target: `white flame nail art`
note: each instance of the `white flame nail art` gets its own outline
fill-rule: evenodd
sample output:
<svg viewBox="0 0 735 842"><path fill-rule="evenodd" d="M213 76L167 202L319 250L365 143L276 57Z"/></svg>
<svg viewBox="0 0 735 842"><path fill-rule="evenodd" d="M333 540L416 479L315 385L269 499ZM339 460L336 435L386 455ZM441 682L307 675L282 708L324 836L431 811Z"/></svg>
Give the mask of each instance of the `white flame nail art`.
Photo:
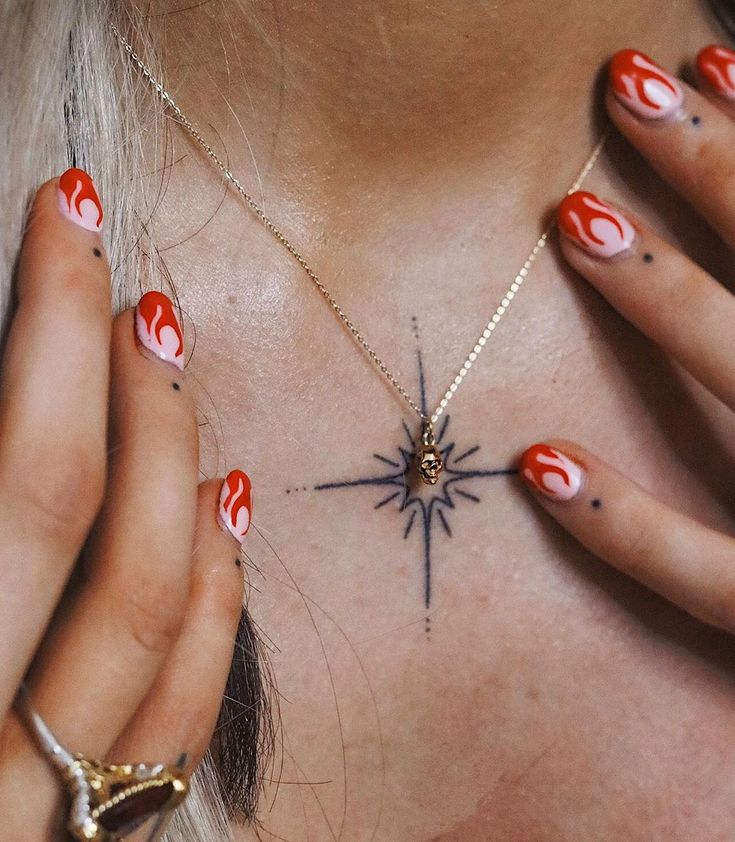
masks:
<svg viewBox="0 0 735 842"><path fill-rule="evenodd" d="M252 489L249 477L242 470L236 469L228 474L222 485L219 502L219 518L233 536L241 543L250 526L252 511Z"/></svg>
<svg viewBox="0 0 735 842"><path fill-rule="evenodd" d="M735 51L718 45L709 45L700 51L697 57L697 66L700 73L715 91L728 99L735 100Z"/></svg>
<svg viewBox="0 0 735 842"><path fill-rule="evenodd" d="M620 101L638 116L650 119L669 119L677 114L683 101L683 90L677 79L667 73L647 56L638 51L627 49L616 53L611 62L609 75L613 91Z"/></svg>
<svg viewBox="0 0 735 842"><path fill-rule="evenodd" d="M136 334L141 344L161 359L173 363L177 368L184 370L184 349L183 336L179 322L170 299L164 294L158 291L150 291L142 296L135 309L135 324Z"/></svg>
<svg viewBox="0 0 735 842"><path fill-rule="evenodd" d="M59 177L58 192L59 209L69 219L87 230L99 231L102 225L103 213L101 203L93 182L89 175L83 170L76 168L70 168Z"/></svg>
<svg viewBox="0 0 735 842"><path fill-rule="evenodd" d="M590 253L602 257L611 257L630 248L635 238L635 230L630 222L622 214L590 192L576 191L563 198L558 210L558 219L560 231Z"/></svg>
<svg viewBox="0 0 735 842"><path fill-rule="evenodd" d="M583 474L580 466L555 449L543 444L531 446L523 455L521 465L521 472L527 482L553 500L566 501L575 497L581 488Z"/></svg>

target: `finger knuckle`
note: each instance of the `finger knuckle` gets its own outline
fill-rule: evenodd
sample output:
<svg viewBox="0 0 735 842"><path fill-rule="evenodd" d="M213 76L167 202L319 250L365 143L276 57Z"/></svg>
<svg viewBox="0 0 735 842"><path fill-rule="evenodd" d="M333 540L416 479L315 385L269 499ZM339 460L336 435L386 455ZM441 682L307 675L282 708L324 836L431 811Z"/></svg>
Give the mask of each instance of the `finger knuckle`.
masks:
<svg viewBox="0 0 735 842"><path fill-rule="evenodd" d="M106 283L107 272L95 265L83 265L77 255L68 255L61 265L57 265L52 293L57 301L61 295L76 319L83 320L84 324L95 324L100 320L108 321L111 315L110 300L107 291L108 287Z"/></svg>
<svg viewBox="0 0 735 842"><path fill-rule="evenodd" d="M130 636L145 653L160 657L169 652L180 632L184 615L184 599L179 589L166 582L153 582L149 580L139 580L133 589L128 589L124 614Z"/></svg>
<svg viewBox="0 0 735 842"><path fill-rule="evenodd" d="M229 626L232 619L238 617L241 611L244 597L244 580L240 569L236 565L235 560L228 557L208 572L201 583L202 590L208 591L207 601L212 607L212 612L221 618L223 623Z"/></svg>
<svg viewBox="0 0 735 842"><path fill-rule="evenodd" d="M26 455L26 465L20 476L16 489L20 503L25 513L30 516L35 530L53 536L79 538L88 530L102 502L105 483L103 455L85 442L77 445L67 444L51 453L39 450Z"/></svg>
<svg viewBox="0 0 735 842"><path fill-rule="evenodd" d="M655 540L652 525L644 520L632 518L628 525L628 530L625 545L625 555L630 566L638 568L645 567L647 562L651 555L652 547Z"/></svg>
<svg viewBox="0 0 735 842"><path fill-rule="evenodd" d="M703 302L706 301L701 276L692 274L676 278L668 292L666 305L670 308L673 313L692 312L697 313L701 311Z"/></svg>

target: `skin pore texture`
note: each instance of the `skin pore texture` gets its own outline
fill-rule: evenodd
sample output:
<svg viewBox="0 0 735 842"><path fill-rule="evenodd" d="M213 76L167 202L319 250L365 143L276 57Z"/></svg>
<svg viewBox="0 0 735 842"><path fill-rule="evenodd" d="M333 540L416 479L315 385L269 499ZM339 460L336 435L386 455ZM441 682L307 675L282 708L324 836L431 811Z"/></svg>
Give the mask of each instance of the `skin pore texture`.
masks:
<svg viewBox="0 0 735 842"><path fill-rule="evenodd" d="M366 840L730 840L735 810L735 660L731 638L698 622L587 553L536 506L511 470L524 447L552 436L578 441L665 500L718 529L734 528L727 507L734 453L732 416L625 321L564 262L554 237L451 404L446 436L472 475L430 524L432 587L430 608L425 607L426 530L401 507L396 485L355 481L395 474L417 419L376 371L290 256L257 222L180 129L172 125L163 193L152 227L181 301L187 347L197 346L186 371L198 393L204 475L244 466L255 487L254 520L244 548L252 562L250 608L268 638L280 697L281 735L261 812L261 839ZM503 2L305 4L289 3L153 3L150 21L160 37L170 91L259 203L297 246L411 394L419 395L419 350L428 404L437 403L593 146L605 123L602 101L604 62L618 49L635 46L684 79L698 48L723 38L704 3L622 0L613 4ZM732 276L732 259L709 228L615 132L584 187L631 210L722 280ZM151 147L151 197L161 188L162 150ZM425 502L437 491L414 489Z"/></svg>

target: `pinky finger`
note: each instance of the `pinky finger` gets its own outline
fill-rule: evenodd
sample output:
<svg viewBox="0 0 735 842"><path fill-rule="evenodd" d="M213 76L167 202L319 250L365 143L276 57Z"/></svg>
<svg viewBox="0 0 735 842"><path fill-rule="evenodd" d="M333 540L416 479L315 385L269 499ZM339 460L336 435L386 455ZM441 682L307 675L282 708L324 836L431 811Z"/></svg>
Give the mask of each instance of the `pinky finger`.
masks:
<svg viewBox="0 0 735 842"><path fill-rule="evenodd" d="M210 742L218 717L232 660L234 645L243 603L244 581L240 558L240 543L249 524L251 501L248 477L242 471L232 471L225 480L207 480L198 486L198 504L193 553L191 594L187 612L180 634L146 697L109 754L111 762L176 762L190 772L202 758ZM228 527L229 518L221 503L232 499L231 486L237 491L239 481L243 484L241 499L244 505L237 520L240 531Z"/></svg>
<svg viewBox="0 0 735 842"><path fill-rule="evenodd" d="M578 446L566 441L555 441L529 447L521 457L520 473L544 509L594 554L657 592L701 620L735 634L735 539L711 529L672 509L604 462Z"/></svg>

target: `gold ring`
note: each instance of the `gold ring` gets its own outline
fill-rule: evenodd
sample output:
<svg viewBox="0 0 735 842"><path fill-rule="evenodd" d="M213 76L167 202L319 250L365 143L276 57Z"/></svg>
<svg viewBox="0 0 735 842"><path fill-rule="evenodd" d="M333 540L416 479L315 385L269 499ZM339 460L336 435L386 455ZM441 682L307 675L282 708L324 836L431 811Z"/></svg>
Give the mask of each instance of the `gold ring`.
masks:
<svg viewBox="0 0 735 842"><path fill-rule="evenodd" d="M67 830L71 837L79 842L116 842L155 816L165 820L185 797L189 789L188 776L177 766L167 766L163 764L109 764L87 759L78 753L72 753L60 744L38 712L31 705L27 688L22 684L16 700L16 706L46 757L58 772L69 797Z"/></svg>

